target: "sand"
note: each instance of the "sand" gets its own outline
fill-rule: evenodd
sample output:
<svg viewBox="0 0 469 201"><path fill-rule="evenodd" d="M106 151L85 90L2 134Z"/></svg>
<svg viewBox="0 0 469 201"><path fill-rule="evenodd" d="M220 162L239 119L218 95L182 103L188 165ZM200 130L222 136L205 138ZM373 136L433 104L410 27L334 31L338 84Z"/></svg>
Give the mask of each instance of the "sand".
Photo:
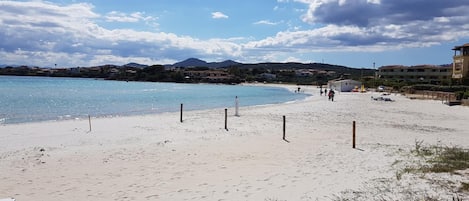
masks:
<svg viewBox="0 0 469 201"><path fill-rule="evenodd" d="M184 112L183 123L179 122L179 113L168 113L153 115L106 118L92 118L92 129L90 133L88 119L54 122L32 123L0 126L0 198L14 198L18 201L33 200L55 201L72 200L263 200L421 200L430 199L451 200L455 197L469 199L468 193L456 191L463 181L469 184L469 171L462 171L458 174L400 174L404 168L417 162L410 153L418 141L431 145L457 146L469 149L469 107L443 105L441 101L423 100L410 100L403 96L393 94L389 96L394 102L372 101L370 96L378 96L378 93L336 93L335 102L328 101L325 96L319 96L319 89L312 86L301 86L303 93L315 94L305 100L281 104L239 108L240 117L234 116L234 101L228 109L228 131L224 126L224 108ZM356 149L352 148L352 121L356 121ZM286 117L286 142L283 138L283 116ZM281 85L294 91L297 86ZM239 101L242 107L242 97Z"/></svg>

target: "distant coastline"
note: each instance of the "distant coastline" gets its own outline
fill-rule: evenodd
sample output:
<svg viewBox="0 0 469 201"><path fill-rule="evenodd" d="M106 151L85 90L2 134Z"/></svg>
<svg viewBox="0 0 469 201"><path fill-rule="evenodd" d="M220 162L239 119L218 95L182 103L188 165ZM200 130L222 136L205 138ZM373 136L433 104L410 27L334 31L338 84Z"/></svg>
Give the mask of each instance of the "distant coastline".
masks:
<svg viewBox="0 0 469 201"><path fill-rule="evenodd" d="M96 78L112 80L131 81L166 82L185 83L211 83L238 84L244 82L292 83L299 84L326 84L328 80L343 78L359 79L361 77L374 75L374 69L360 69L321 63L269 63L247 64L238 63L233 61L217 62L208 63L204 61L195 59L189 59L172 65L153 65L149 66L133 63L126 64L121 66L117 65L105 65L89 67L61 67L47 68L32 66L5 66L0 68L0 75L29 76L60 77L71 77Z"/></svg>

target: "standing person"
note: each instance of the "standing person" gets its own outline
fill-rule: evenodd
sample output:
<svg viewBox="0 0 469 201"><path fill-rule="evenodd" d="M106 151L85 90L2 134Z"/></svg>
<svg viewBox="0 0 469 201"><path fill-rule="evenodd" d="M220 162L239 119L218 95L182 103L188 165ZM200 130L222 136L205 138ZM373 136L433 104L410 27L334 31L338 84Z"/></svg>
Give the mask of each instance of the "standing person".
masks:
<svg viewBox="0 0 469 201"><path fill-rule="evenodd" d="M334 101L334 97L335 93L331 88L329 91L328 97L329 95L329 100Z"/></svg>
<svg viewBox="0 0 469 201"><path fill-rule="evenodd" d="M325 96L329 95L328 94L327 92L327 88L323 90L325 91L324 92Z"/></svg>
<svg viewBox="0 0 469 201"><path fill-rule="evenodd" d="M239 116L239 103L238 96L236 96L235 99L235 116Z"/></svg>

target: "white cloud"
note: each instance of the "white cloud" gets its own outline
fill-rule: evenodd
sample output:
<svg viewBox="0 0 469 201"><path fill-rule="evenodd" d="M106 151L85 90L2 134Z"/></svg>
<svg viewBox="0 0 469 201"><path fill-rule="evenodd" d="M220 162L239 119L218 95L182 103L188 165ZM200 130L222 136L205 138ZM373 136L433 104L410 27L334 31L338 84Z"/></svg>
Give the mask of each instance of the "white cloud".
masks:
<svg viewBox="0 0 469 201"><path fill-rule="evenodd" d="M367 0L367 3L377 4L381 4L381 0Z"/></svg>
<svg viewBox="0 0 469 201"><path fill-rule="evenodd" d="M106 17L106 21L111 22L135 22L139 21L139 19L132 17L127 16L125 13L120 13L116 11L111 11L113 12L108 13Z"/></svg>
<svg viewBox="0 0 469 201"><path fill-rule="evenodd" d="M290 56L283 61L284 62L302 62L302 60L292 56Z"/></svg>
<svg viewBox="0 0 469 201"><path fill-rule="evenodd" d="M229 17L221 12L213 12L212 14L212 18L215 19L225 19L229 18Z"/></svg>
<svg viewBox="0 0 469 201"><path fill-rule="evenodd" d="M16 64L23 62L33 65L49 65L55 63L65 66L86 66L110 63L118 64L137 62L145 64L168 63L192 57L207 58L223 58L241 61L283 61L301 59L297 55L314 52L373 51L384 51L409 47L426 47L447 41L456 41L469 35L469 15L465 11L468 7L456 5L434 10L438 15L431 13L421 13L417 16L413 12L407 13L405 6L399 5L398 12L383 13L379 12L365 15L363 23L356 15L363 8L383 9L383 6L390 6L395 1L387 0L340 0L344 6L338 7L339 0L281 0L277 2L302 2L310 8L303 13L303 24L290 24L288 28L269 37L259 40L254 36L244 36L222 39L209 39L203 40L189 36L182 36L174 33L141 31L121 28L111 29L100 26L99 22L106 20L110 22L141 23L156 23L157 19L142 12L126 13L115 11L102 15L94 12L94 6L86 3L79 3L62 6L43 1L25 2L0 0L0 54L1 62ZM291 21L272 22L266 19L253 23L259 25L274 25ZM211 14L216 19L229 17L220 12L215 12ZM407 17L400 21L397 15ZM356 5L348 5L349 2L356 2ZM329 12L335 9L342 12ZM432 8L438 7L436 2Z"/></svg>
<svg viewBox="0 0 469 201"><path fill-rule="evenodd" d="M435 17L433 20L438 23L446 23L450 22L450 19L446 17Z"/></svg>
<svg viewBox="0 0 469 201"><path fill-rule="evenodd" d="M115 11L114 11L107 13L107 14L104 18L109 22L115 22L130 23L134 23L143 22L147 25L157 28L159 25L157 22L157 18L150 16L145 16L147 15L143 12L139 12L129 13L131 14Z"/></svg>
<svg viewBox="0 0 469 201"><path fill-rule="evenodd" d="M111 11L113 12L109 12L105 17L106 21L111 22L137 22L142 21L149 22L156 21L156 18L155 18L151 16L146 16L145 13L141 12L136 12L129 14L121 12L115 11Z"/></svg>
<svg viewBox="0 0 469 201"><path fill-rule="evenodd" d="M252 24L259 25L276 25L279 23L269 21L267 20L262 20L255 22Z"/></svg>
<svg viewBox="0 0 469 201"><path fill-rule="evenodd" d="M26 2L0 1L0 38L8 38L8 40L0 40L0 53L3 62L13 63L24 62L34 65L47 65L51 63L59 63L63 65L75 66L98 65L108 63L117 63L131 61L141 61L147 64L184 59L190 57L217 55L235 55L240 54L240 45L228 40L219 39L201 40L187 36L179 36L173 33L136 31L129 29L107 29L99 25L94 21L101 16L92 11L93 6L89 4L74 4L62 7L48 3L40 2ZM142 13L133 13L129 14L114 12L107 16L122 17L113 19L124 22L144 21L150 19Z"/></svg>
<svg viewBox="0 0 469 201"><path fill-rule="evenodd" d="M436 38L424 37L420 40L415 40L411 42L401 43L402 37L403 39L422 37L415 35L405 35L405 27L393 25L389 25L379 30L364 28L360 28L353 26L345 26L329 25L324 27L312 30L284 32L279 32L276 36L267 38L259 41L254 41L250 42L245 45L246 50L251 50L253 51L261 49L267 50L268 49L283 52L295 52L299 53L308 52L324 52L353 51L366 52L394 50L409 47L418 47L434 45L436 41L444 39L440 37ZM350 41L353 41L357 44L350 44ZM450 37L453 41L457 37Z"/></svg>

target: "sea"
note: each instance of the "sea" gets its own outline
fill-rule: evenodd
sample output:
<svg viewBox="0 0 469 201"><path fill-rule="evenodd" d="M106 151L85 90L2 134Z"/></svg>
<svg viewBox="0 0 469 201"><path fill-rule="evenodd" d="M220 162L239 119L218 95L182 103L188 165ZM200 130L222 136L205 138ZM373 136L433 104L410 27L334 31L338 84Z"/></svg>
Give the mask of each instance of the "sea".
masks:
<svg viewBox="0 0 469 201"><path fill-rule="evenodd" d="M296 93L280 87L212 84L191 84L148 82L132 82L82 78L63 78L16 76L0 76L0 124L11 124L46 121L54 121L89 118L87 116L98 117L108 117L153 114L179 111L183 103L183 111L234 107L235 97L238 96L240 106L249 106L282 103L304 99L309 95L302 93Z"/></svg>

